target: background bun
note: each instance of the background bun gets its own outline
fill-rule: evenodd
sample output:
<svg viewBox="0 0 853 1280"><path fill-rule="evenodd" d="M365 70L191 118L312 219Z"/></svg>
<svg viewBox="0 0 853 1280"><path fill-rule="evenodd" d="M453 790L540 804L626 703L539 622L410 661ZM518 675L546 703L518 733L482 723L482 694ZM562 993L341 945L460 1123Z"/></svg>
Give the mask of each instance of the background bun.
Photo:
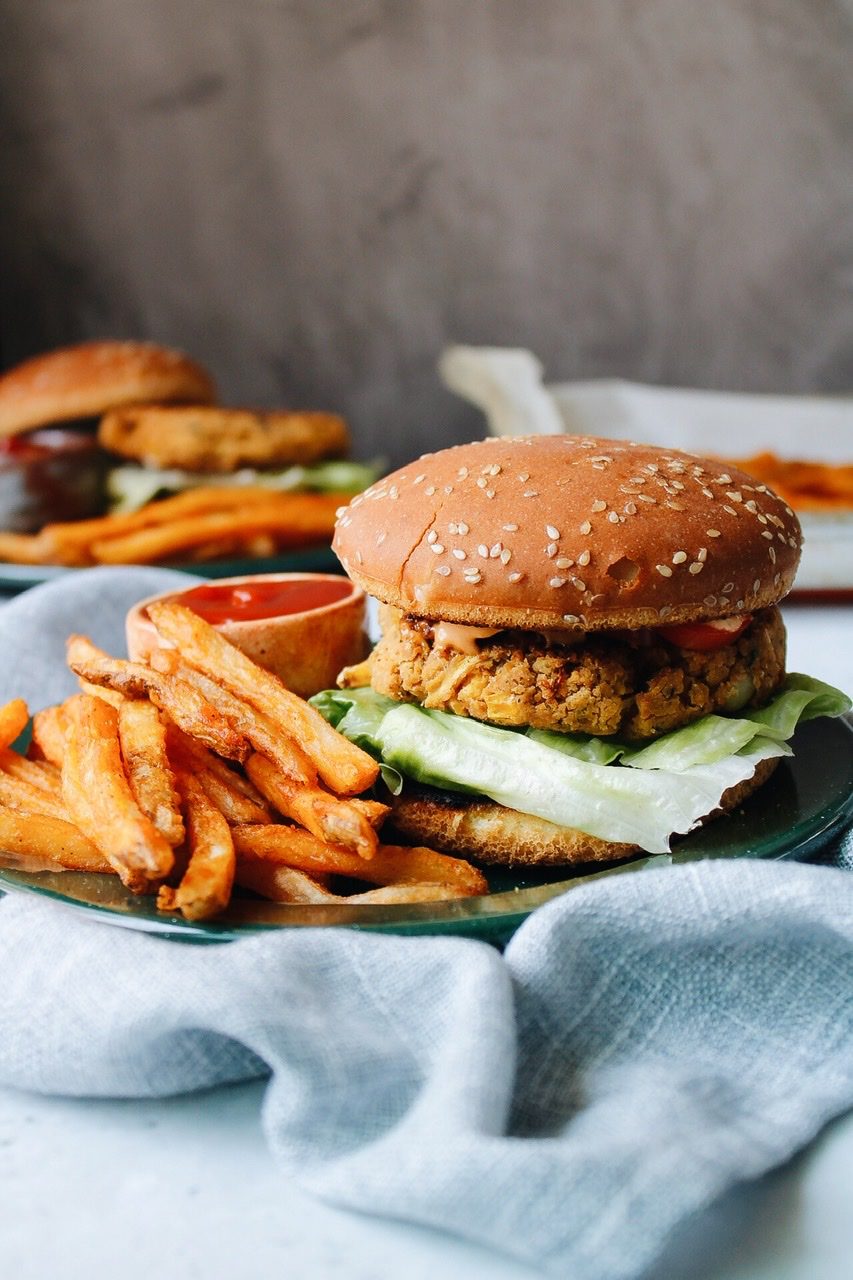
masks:
<svg viewBox="0 0 853 1280"><path fill-rule="evenodd" d="M340 513L333 546L349 575L371 595L416 616L480 626L593 630L637 627L725 616L774 604L790 590L799 560L802 534L795 514L776 494L732 466L673 450L591 437L537 436L485 440L426 455L367 489Z"/></svg>
<svg viewBox="0 0 853 1280"><path fill-rule="evenodd" d="M95 341L68 347L29 359L0 376L0 436L10 436L35 427L99 415L111 409L131 404L171 402L210 403L215 399L215 385L204 368L179 351L149 343L122 341Z"/></svg>

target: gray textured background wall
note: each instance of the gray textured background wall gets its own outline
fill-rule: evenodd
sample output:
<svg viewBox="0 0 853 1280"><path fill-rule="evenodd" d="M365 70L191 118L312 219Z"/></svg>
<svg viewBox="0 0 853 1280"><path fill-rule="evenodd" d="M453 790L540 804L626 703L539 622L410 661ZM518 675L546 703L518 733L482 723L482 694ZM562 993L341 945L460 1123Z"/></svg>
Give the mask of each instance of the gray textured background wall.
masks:
<svg viewBox="0 0 853 1280"><path fill-rule="evenodd" d="M394 459L475 433L479 422L436 384L435 357L448 340L530 345L559 378L621 375L667 383L763 390L841 390L851 379L850 58L851 4L844 0L344 0L0 0L0 350L6 364L39 348L91 336L145 336L178 343L211 363L228 400L340 407L352 419L362 455L382 450Z"/></svg>

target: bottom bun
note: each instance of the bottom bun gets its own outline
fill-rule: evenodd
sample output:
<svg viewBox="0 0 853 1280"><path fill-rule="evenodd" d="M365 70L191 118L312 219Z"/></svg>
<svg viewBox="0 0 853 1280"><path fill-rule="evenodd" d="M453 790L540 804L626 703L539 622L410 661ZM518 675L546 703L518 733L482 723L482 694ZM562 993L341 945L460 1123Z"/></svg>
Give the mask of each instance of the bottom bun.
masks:
<svg viewBox="0 0 853 1280"><path fill-rule="evenodd" d="M392 812L389 821L403 839L467 857L476 862L491 865L518 866L574 865L621 860L643 852L638 845L606 841L482 799L469 800L456 793L408 784L401 795L391 800ZM752 777L724 792L719 807L704 818L706 822L734 809L769 779L778 763L778 758L760 762Z"/></svg>

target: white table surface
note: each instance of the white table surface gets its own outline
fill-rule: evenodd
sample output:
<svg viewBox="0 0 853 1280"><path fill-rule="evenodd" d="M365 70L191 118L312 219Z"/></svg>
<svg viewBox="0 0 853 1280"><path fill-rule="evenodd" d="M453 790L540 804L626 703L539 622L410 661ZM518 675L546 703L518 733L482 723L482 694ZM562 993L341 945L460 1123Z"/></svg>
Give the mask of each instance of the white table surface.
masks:
<svg viewBox="0 0 853 1280"><path fill-rule="evenodd" d="M165 1101L129 1102L65 1100L0 1090L0 1276L24 1280L150 1280L217 1280L221 1277L292 1277L296 1280L378 1280L405 1275L406 1280L430 1280L438 1274L454 1280L521 1280L538 1272L441 1234L332 1209L303 1195L274 1167L259 1126L264 1085L251 1084ZM739 1187L683 1231L653 1274L655 1280L847 1280L853 1271L853 1220L849 1193L853 1180L853 1116L841 1117L789 1165L750 1186ZM853 607L787 609L790 670L805 670L853 692Z"/></svg>

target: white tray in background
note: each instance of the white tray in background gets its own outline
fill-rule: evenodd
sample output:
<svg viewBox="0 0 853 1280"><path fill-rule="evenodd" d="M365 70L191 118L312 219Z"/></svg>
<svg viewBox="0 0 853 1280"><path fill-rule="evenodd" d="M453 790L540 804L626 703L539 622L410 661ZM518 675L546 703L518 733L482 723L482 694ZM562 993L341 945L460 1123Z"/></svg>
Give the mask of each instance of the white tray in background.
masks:
<svg viewBox="0 0 853 1280"><path fill-rule="evenodd" d="M451 347L441 357L439 368L444 384L482 409L491 435L579 433L665 445L736 460L767 450L780 456L835 463L853 463L853 398L763 395L653 387L619 380L607 380L544 384L542 365L530 352L521 349ZM795 588L797 592L853 593L853 511L848 515L803 513L800 518L804 534L804 550Z"/></svg>

